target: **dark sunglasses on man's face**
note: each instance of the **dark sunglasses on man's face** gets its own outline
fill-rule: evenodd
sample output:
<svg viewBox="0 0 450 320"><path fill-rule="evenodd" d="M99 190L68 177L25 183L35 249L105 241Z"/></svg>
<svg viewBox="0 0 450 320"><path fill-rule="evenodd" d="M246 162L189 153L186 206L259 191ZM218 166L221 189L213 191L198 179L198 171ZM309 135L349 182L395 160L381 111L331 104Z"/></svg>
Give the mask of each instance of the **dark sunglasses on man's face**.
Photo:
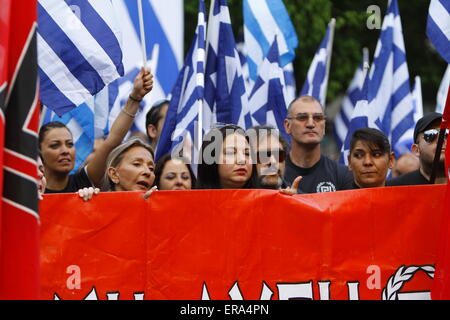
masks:
<svg viewBox="0 0 450 320"><path fill-rule="evenodd" d="M423 132L423 138L426 142L430 144L434 142L438 136L439 134L439 129L430 129ZM447 139L449 132L448 128L447 130L446 128L445 135L445 139Z"/></svg>
<svg viewBox="0 0 450 320"><path fill-rule="evenodd" d="M284 150L278 149L276 150L269 150L259 151L257 154L257 160L259 164L266 163L270 162L270 159L273 155L280 163L285 161L286 157L286 153Z"/></svg>

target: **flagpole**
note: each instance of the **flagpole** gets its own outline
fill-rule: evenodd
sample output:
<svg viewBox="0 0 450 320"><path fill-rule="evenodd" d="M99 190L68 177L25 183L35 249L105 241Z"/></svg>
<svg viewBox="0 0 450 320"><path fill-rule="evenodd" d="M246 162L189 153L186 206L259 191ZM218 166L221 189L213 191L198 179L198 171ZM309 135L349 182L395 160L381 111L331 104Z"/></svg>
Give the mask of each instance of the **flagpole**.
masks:
<svg viewBox="0 0 450 320"><path fill-rule="evenodd" d="M447 93L447 97L445 106L440 127L440 130L437 145L433 163L432 170L430 178L430 184L434 184L437 173L437 171L439 164L441 152L444 140L445 132L448 127L449 127L450 113L450 85ZM447 177L447 172L446 175Z"/></svg>
<svg viewBox="0 0 450 320"><path fill-rule="evenodd" d="M147 61L146 46L145 33L144 26L143 15L142 0L137 0L138 8L139 19L140 33L141 43L141 47L143 58L143 67L146 68L147 66Z"/></svg>
<svg viewBox="0 0 450 320"><path fill-rule="evenodd" d="M326 96L328 84L329 77L329 73L331 62L331 58L333 50L334 36L335 25L336 19L334 18L332 18L329 24L330 28L330 39L329 43L330 49L329 54L327 58L327 63L326 72L327 78L325 84L325 95L324 106L323 106L325 109L326 101Z"/></svg>

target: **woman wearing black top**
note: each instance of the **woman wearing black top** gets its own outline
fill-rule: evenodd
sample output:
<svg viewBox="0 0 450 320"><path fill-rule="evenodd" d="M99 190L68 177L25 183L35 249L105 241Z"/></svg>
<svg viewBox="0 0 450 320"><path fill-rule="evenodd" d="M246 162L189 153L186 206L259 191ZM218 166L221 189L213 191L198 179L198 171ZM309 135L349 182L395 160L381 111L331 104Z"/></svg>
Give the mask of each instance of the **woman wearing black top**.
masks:
<svg viewBox="0 0 450 320"><path fill-rule="evenodd" d="M236 125L221 125L221 127L213 128L203 139L198 167L198 172L197 189L253 189L258 188L256 165L252 160L249 139L244 130Z"/></svg>

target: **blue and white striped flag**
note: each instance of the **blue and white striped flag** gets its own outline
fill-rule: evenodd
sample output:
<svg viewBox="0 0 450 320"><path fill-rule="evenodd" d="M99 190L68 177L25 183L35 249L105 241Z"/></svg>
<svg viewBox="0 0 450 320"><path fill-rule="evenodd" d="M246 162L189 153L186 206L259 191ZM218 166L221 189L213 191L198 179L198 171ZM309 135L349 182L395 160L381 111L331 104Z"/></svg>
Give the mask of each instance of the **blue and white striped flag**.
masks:
<svg viewBox="0 0 450 320"><path fill-rule="evenodd" d="M38 60L40 76L40 97L43 104L61 115L84 103L87 99L101 90L108 84L124 74L124 68L122 62L122 51L120 45L120 30L115 19L113 7L110 1L62 0L38 0Z"/></svg>
<svg viewBox="0 0 450 320"><path fill-rule="evenodd" d="M204 90L205 54L206 42L205 38L206 34L205 7L204 0L199 0L199 7L198 22L194 39L183 67L180 73L172 94L161 135L158 144L156 152L156 161L164 155L171 152L176 148L190 146L189 150L183 150L183 155L188 154L196 160L196 154L195 149L199 150L200 144L202 140L202 132L197 132L202 128L200 125L202 118Z"/></svg>
<svg viewBox="0 0 450 320"><path fill-rule="evenodd" d="M389 139L396 157L398 158L402 153L401 143L398 147L396 143L412 138L415 124L414 121L414 111L410 87L409 76L402 30L400 14L398 9L397 0L391 0L383 22L382 29L377 45L374 60L370 72L370 78L368 95L370 107L375 113L374 118L370 119L369 126L372 127L371 122L377 124Z"/></svg>
<svg viewBox="0 0 450 320"><path fill-rule="evenodd" d="M279 55L277 37L275 37L274 41L267 54L267 55L259 69L259 74L256 80L252 91L249 98L249 103L250 109L254 122L259 125L270 125L278 129L289 142L291 137L285 132L284 125L284 120L287 115L287 106L289 102L286 99L286 86L284 80L284 73L279 62Z"/></svg>
<svg viewBox="0 0 450 320"><path fill-rule="evenodd" d="M442 114L444 110L445 105L448 92L448 89L450 85L450 64L449 64L441 81L441 83L438 90L437 97L436 109L435 111Z"/></svg>
<svg viewBox="0 0 450 320"><path fill-rule="evenodd" d="M413 108L413 115L414 123L417 123L418 120L423 117L423 103L421 85L421 80L419 76L416 76L413 88L411 93ZM396 144L396 150L398 155L406 153L411 152L411 148L414 143L413 134L404 134L399 140ZM414 129L411 127L410 131Z"/></svg>
<svg viewBox="0 0 450 320"><path fill-rule="evenodd" d="M330 63L331 59L334 33L335 21L334 17L328 25L325 35L310 65L305 82L301 91L301 96L307 95L313 97L319 101L325 109L326 96L329 74Z"/></svg>
<svg viewBox="0 0 450 320"><path fill-rule="evenodd" d="M367 72L367 68L364 68L364 65L368 65L368 49L364 47L363 53L363 57L361 63L355 72L354 76L343 100L341 108L338 114L336 115L334 123L334 134L337 147L340 151L347 134L348 128L352 115L354 109L359 98L364 84L364 80Z"/></svg>
<svg viewBox="0 0 450 320"><path fill-rule="evenodd" d="M248 106L248 97L245 82L232 28L227 2L226 0L213 0L211 4L210 13L208 21L207 44L207 51L205 75L205 102L203 112L202 128L207 132L213 122L219 122L231 124L236 124L246 129L252 126L251 117Z"/></svg>
<svg viewBox="0 0 450 320"><path fill-rule="evenodd" d="M288 101L292 101L296 97L296 92L292 61L295 57L295 50L298 45L298 39L293 25L282 0L244 0L243 2L245 43L249 70L251 82L256 81L258 74L258 68L262 63L269 50L270 47L274 40L275 36L277 36L280 55L280 64L285 71L285 81L287 88Z"/></svg>
<svg viewBox="0 0 450 320"><path fill-rule="evenodd" d="M426 32L428 37L434 45L436 49L445 60L450 64L450 0L431 0L429 8L429 14L427 22Z"/></svg>
<svg viewBox="0 0 450 320"><path fill-rule="evenodd" d="M366 74L362 90L358 91L356 94L356 99L357 101L349 122L348 128L345 139L342 146L341 151L339 162L343 164L348 165L348 156L350 152L350 142L354 132L359 129L370 127L374 128L379 129L374 123L371 127L369 119L372 112L371 107L368 102L368 96L369 78L366 64L365 71L363 67L363 72Z"/></svg>

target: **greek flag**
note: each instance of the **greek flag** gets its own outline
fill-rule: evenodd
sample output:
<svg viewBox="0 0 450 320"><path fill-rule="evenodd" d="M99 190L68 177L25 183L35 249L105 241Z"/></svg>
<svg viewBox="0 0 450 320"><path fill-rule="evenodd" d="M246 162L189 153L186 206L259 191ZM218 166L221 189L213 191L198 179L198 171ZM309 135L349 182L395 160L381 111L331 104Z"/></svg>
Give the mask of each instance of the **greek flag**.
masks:
<svg viewBox="0 0 450 320"><path fill-rule="evenodd" d="M396 146L399 141L412 138L414 127L414 111L410 87L408 70L400 16L398 7L397 0L392 0L389 5L388 9L383 22L382 28L375 52L375 57L370 72L370 79L368 95L370 107L375 113L373 118L369 120L369 126L372 127L371 123L376 123L379 128L386 134L390 141L396 156L399 157L402 153L401 145Z"/></svg>
<svg viewBox="0 0 450 320"><path fill-rule="evenodd" d="M350 120L354 109L359 98L364 84L364 80L367 72L367 68L364 68L364 65L368 65L368 49L364 47L363 53L363 57L361 63L355 72L354 76L343 100L341 108L338 114L336 115L334 123L334 134L337 147L340 150L346 137Z"/></svg>
<svg viewBox="0 0 450 320"><path fill-rule="evenodd" d="M208 131L212 123L217 122L236 124L246 129L252 126L251 116L248 107L248 99L245 82L231 24L229 12L226 0L214 0L211 4L210 13L208 21L207 44L207 51L205 75L205 104L203 110L202 128Z"/></svg>
<svg viewBox="0 0 450 320"><path fill-rule="evenodd" d="M450 0L431 0L429 8L429 13L426 30L427 35L439 53L449 64L450 62Z"/></svg>
<svg viewBox="0 0 450 320"><path fill-rule="evenodd" d="M249 98L249 103L250 109L254 122L260 125L270 125L278 129L289 142L291 137L285 132L284 125L284 120L287 115L287 109L288 101L286 101L286 86L284 80L284 72L280 65L277 37L275 37L274 41L267 54L267 55L259 69L259 75L256 80L252 91Z"/></svg>
<svg viewBox="0 0 450 320"><path fill-rule="evenodd" d="M448 92L448 89L450 85L450 64L449 64L441 81L441 83L438 90L437 97L436 112L443 114L444 109Z"/></svg>
<svg viewBox="0 0 450 320"><path fill-rule="evenodd" d="M329 24L325 35L310 65L305 82L301 91L301 96L306 95L314 97L320 102L323 107L325 107L326 96L328 81L330 63L331 59L334 33L335 19L333 18Z"/></svg>
<svg viewBox="0 0 450 320"><path fill-rule="evenodd" d="M419 76L416 76L413 88L411 92L412 101L413 109L413 115L414 123L417 123L418 120L423 117L423 103L421 85L421 80ZM399 140L396 145L397 154L400 155L406 153L411 152L411 148L414 143L413 136L413 128L409 129L409 134L404 134Z"/></svg>
<svg viewBox="0 0 450 320"><path fill-rule="evenodd" d="M276 35L277 36L280 55L280 64L283 68L285 72L285 82L287 86L288 101L292 101L296 97L296 92L292 61L295 57L295 50L298 45L298 39L293 25L282 0L243 0L244 22L244 29L246 52L250 77L252 83L258 78L258 68L263 62Z"/></svg>
<svg viewBox="0 0 450 320"><path fill-rule="evenodd" d="M348 165L348 156L350 153L350 143L353 133L357 130L363 128L372 127L378 129L376 125L370 126L369 119L371 112L370 108L368 101L368 95L369 79L366 64L365 71L366 75L363 86L362 90L356 93L357 97L357 101L351 117L345 139L342 146L341 151L339 162L343 164Z"/></svg>
<svg viewBox="0 0 450 320"><path fill-rule="evenodd" d="M204 84L206 36L205 6L204 0L200 0L199 4L198 25L197 23L196 33L184 64L179 74L178 79L172 92L172 98L169 105L160 139L156 151L156 160L174 150L177 146L182 147L190 146L189 150L184 150L189 154L195 146L198 150L201 145L202 138L202 134L196 130L201 130L201 124L203 113ZM195 152L190 154L195 160Z"/></svg>
<svg viewBox="0 0 450 320"><path fill-rule="evenodd" d="M146 95L141 104L140 110L135 119L131 132L137 131L145 133L145 116L155 102L162 99L170 99L170 94L174 86L183 62L184 20L183 1L142 0L142 5L146 43L147 65L152 71L154 84L152 91ZM125 104L133 86L133 82L142 65L142 57L137 0L113 0L114 8L123 33L123 59L125 75L118 80L119 86L119 102L116 107L111 110L110 119L115 118Z"/></svg>
<svg viewBox="0 0 450 320"><path fill-rule="evenodd" d="M101 90L108 84L124 74L124 68L122 62L122 51L119 43L121 35L115 19L113 8L110 1L60 0L38 0L38 59L40 78L40 97L43 104L54 111L60 116L67 112L84 103L87 99Z"/></svg>

